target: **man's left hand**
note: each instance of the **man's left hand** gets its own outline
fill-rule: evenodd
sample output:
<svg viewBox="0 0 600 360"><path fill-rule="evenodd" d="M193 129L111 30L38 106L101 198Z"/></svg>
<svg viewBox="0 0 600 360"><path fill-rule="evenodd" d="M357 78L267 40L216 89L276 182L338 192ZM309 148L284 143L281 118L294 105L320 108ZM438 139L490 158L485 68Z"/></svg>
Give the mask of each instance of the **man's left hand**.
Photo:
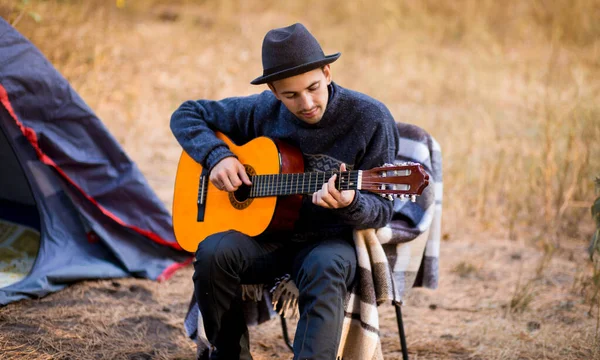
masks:
<svg viewBox="0 0 600 360"><path fill-rule="evenodd" d="M343 208L349 206L353 201L355 194L355 190L346 190L340 191L336 189L335 184L338 175L334 174L322 187L319 191L313 193L312 200L313 204L326 208L335 209ZM340 168L340 172L346 171L346 165L342 164Z"/></svg>

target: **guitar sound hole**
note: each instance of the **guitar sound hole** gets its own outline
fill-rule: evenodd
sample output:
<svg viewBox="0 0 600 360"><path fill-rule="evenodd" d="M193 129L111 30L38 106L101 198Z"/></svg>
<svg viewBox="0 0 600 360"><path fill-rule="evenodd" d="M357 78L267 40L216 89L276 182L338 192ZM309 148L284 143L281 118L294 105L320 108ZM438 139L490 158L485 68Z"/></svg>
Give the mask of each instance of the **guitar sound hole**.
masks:
<svg viewBox="0 0 600 360"><path fill-rule="evenodd" d="M242 210L247 208L252 202L254 198L251 198L250 195L251 187L247 185L242 184L235 192L229 193L229 199L230 203L235 209ZM244 164L246 172L250 178L256 174L255 170L249 164Z"/></svg>
<svg viewBox="0 0 600 360"><path fill-rule="evenodd" d="M234 197L236 201L242 203L248 200L251 188L247 185L243 184L237 190L233 192Z"/></svg>

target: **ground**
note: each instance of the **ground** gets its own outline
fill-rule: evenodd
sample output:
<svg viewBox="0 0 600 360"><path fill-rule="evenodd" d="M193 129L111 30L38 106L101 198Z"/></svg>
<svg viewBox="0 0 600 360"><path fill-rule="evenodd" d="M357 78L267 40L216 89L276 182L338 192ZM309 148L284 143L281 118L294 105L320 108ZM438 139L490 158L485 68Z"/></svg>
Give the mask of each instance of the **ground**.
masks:
<svg viewBox="0 0 600 360"><path fill-rule="evenodd" d="M446 239L442 244L440 284L438 290L413 289L406 299L403 313L410 359L591 359L598 354L593 342L597 324L582 296L585 286L579 278L586 271L586 260L580 247L566 249L552 259L538 279L524 274L535 274L541 259L536 248L510 240L482 238L480 234L468 234L463 237ZM192 290L190 266L178 271L169 281L160 283L139 279L120 279L82 282L39 300L23 301L0 308L0 347L3 351L2 359L193 359L195 352L193 343L185 337L182 324ZM251 346L254 359L288 359L292 356L284 343L278 318L251 329ZM400 359L401 355L395 313L392 305L380 305L381 335L385 359ZM291 328L296 323L290 319Z"/></svg>

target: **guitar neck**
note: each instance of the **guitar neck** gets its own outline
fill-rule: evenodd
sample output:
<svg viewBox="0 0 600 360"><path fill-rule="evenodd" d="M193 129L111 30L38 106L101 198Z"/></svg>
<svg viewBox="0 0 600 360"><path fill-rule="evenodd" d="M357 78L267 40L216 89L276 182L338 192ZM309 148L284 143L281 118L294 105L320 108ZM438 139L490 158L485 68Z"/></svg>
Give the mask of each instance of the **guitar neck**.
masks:
<svg viewBox="0 0 600 360"><path fill-rule="evenodd" d="M361 177L362 173L359 169L358 171L346 171L344 172L336 171L301 173L262 175L257 175L249 177L252 183L250 187L249 197L264 197L290 195L311 194L319 190L334 174L338 175L335 181L336 188L339 190L359 190L361 187Z"/></svg>

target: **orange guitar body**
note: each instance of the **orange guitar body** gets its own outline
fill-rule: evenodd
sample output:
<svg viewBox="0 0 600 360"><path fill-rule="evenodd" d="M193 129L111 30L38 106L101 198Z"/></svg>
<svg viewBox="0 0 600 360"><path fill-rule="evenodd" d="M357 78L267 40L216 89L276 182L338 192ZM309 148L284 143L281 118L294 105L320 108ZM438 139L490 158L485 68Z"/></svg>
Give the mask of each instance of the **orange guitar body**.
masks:
<svg viewBox="0 0 600 360"><path fill-rule="evenodd" d="M291 229L298 215L302 200L302 195L258 197L243 201L239 201L230 193L218 190L207 178L208 174L204 171L204 180L206 197L201 205L198 195L203 168L184 151L180 158L175 183L173 206L173 223L176 239L181 247L190 252L195 252L199 243L212 234L229 230L236 230L251 236L256 236L268 230ZM242 146L237 146L221 133L217 133L218 137L226 142L231 150L252 175L299 173L304 171L303 155L296 149L281 142L277 142L265 137L259 137ZM203 219L199 220L199 207L203 212Z"/></svg>

